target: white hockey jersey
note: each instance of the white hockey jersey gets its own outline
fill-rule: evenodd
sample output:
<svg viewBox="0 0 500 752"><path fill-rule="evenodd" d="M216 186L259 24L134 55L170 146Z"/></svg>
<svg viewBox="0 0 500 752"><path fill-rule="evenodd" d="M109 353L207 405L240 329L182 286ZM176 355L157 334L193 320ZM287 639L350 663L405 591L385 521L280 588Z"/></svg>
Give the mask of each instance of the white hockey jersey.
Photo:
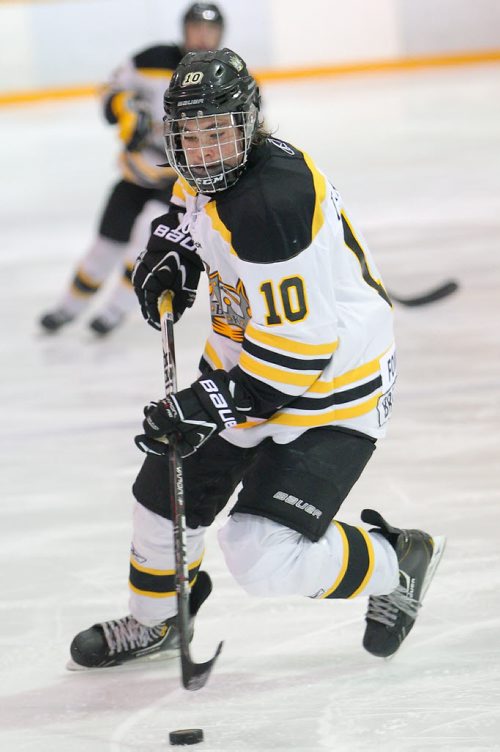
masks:
<svg viewBox="0 0 500 752"><path fill-rule="evenodd" d="M260 407L245 423L224 431L221 436L238 446L254 446L267 436L285 444L312 427L336 426L355 430L376 438L384 436L392 405L392 394L396 376L392 307L371 254L342 203L341 197L307 155L286 143L273 138L252 149L247 168L234 187L211 197L198 194L180 177L174 187L173 201L186 208L185 221L209 278L212 326L202 359L202 367L225 370L249 392Z"/></svg>

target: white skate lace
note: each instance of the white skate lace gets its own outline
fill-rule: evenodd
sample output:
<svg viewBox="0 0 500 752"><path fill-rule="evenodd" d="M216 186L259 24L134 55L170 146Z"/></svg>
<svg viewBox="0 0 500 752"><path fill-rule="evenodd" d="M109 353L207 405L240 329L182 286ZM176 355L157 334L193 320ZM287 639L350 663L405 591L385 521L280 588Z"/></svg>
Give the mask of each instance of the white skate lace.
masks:
<svg viewBox="0 0 500 752"><path fill-rule="evenodd" d="M101 624L108 647L111 655L139 648L146 648L165 635L166 629L165 622L153 627L147 627L141 624L132 616L128 615L116 621L109 621Z"/></svg>
<svg viewBox="0 0 500 752"><path fill-rule="evenodd" d="M404 587L400 584L393 592L387 595L373 596L369 598L368 608L366 618L380 623L388 627L392 627L395 625L399 612L403 612L415 620L421 604L419 601L407 595Z"/></svg>

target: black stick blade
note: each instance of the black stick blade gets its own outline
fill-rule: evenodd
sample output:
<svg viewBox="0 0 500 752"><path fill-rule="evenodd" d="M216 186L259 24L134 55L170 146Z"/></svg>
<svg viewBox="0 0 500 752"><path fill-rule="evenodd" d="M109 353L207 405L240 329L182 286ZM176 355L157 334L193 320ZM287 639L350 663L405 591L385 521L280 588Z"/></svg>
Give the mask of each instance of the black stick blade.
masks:
<svg viewBox="0 0 500 752"><path fill-rule="evenodd" d="M404 306L411 307L415 307L435 302L450 295L459 289L458 282L451 280L428 292L418 296L405 298L406 297L400 297L389 291L389 297L396 302Z"/></svg>
<svg viewBox="0 0 500 752"><path fill-rule="evenodd" d="M184 688L188 690L195 691L204 687L207 682L213 667L217 659L221 652L224 642L220 642L213 658L207 662L201 663L194 663L191 659L189 655L181 654L182 680Z"/></svg>

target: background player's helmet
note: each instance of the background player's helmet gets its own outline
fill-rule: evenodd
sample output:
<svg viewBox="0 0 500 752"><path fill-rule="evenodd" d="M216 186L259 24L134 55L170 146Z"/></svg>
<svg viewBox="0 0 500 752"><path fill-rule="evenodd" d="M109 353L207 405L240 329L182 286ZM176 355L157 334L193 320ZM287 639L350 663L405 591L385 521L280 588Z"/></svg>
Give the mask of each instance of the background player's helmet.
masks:
<svg viewBox="0 0 500 752"><path fill-rule="evenodd" d="M187 9L182 20L184 25L191 22L206 22L215 24L221 27L221 30L224 26L224 19L222 14L217 5L210 3L195 3Z"/></svg>
<svg viewBox="0 0 500 752"><path fill-rule="evenodd" d="M257 128L260 99L257 85L242 59L230 49L225 48L211 52L190 52L182 59L172 77L169 87L164 96L165 120L165 147L170 166L193 187L200 193L213 193L224 190L236 182L245 168L253 136ZM209 146L201 148L197 144L208 142Z"/></svg>

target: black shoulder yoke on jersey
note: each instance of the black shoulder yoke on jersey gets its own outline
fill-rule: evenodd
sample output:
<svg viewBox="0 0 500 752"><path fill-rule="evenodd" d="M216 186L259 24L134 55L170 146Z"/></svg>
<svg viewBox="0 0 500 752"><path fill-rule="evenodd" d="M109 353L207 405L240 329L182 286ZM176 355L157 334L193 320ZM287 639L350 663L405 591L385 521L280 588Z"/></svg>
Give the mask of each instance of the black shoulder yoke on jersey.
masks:
<svg viewBox="0 0 500 752"><path fill-rule="evenodd" d="M184 54L180 47L172 44L173 45L156 45L148 48L140 52L133 57L133 63L137 69L164 69L167 71L173 71L177 66Z"/></svg>
<svg viewBox="0 0 500 752"><path fill-rule="evenodd" d="M238 257L245 261L257 263L271 263L292 258L310 245L313 237L313 218L317 200L312 173L305 161L303 154L285 142L271 138L261 145L254 147L250 154L247 168L234 187L214 198L219 218L232 234L232 245Z"/></svg>

